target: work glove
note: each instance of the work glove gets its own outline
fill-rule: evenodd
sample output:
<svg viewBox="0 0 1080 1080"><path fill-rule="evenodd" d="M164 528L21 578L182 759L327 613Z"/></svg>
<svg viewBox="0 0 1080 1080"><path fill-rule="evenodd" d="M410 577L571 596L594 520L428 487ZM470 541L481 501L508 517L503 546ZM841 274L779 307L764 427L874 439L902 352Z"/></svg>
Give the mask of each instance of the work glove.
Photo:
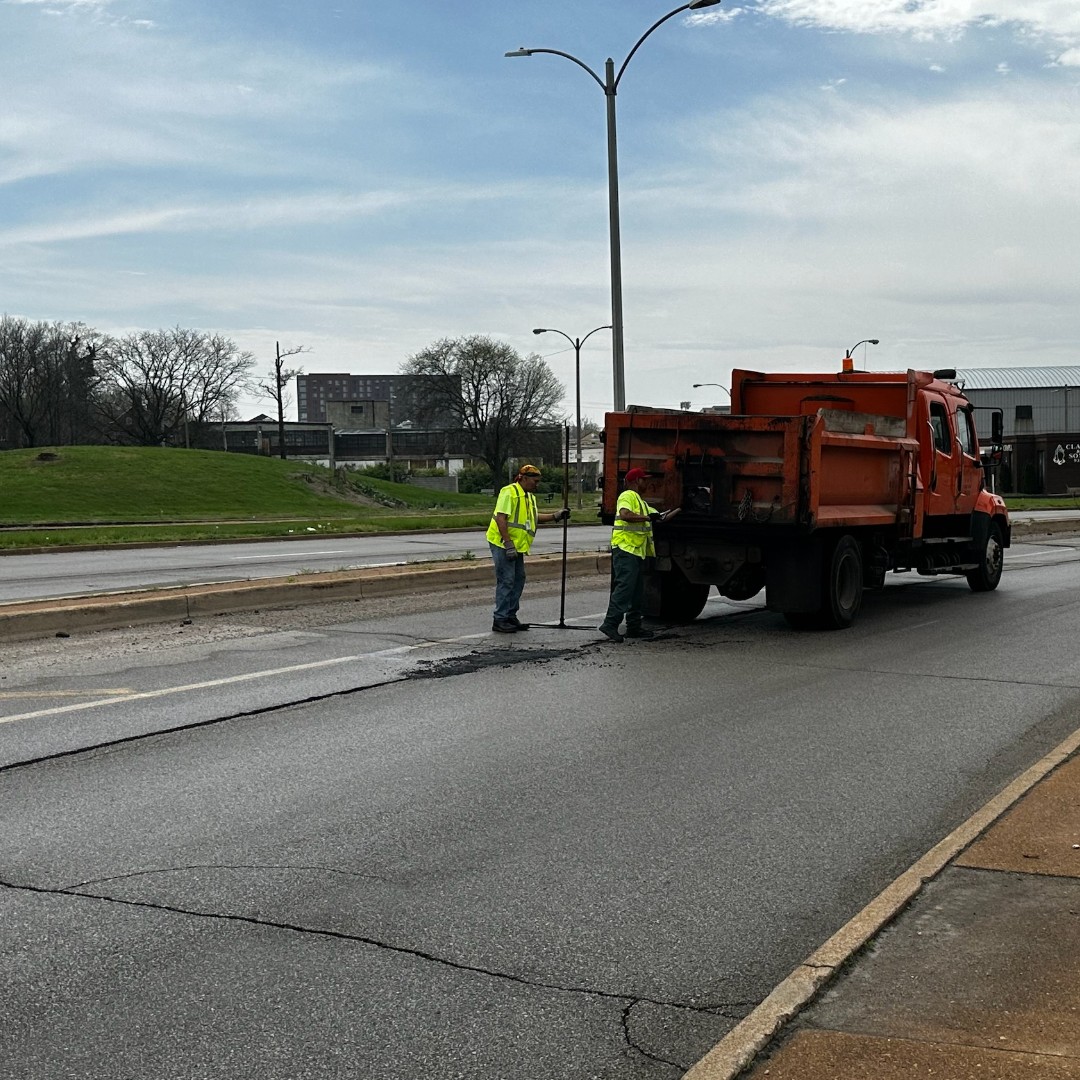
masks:
<svg viewBox="0 0 1080 1080"><path fill-rule="evenodd" d="M512 560L516 559L518 557L519 553L515 546L508 544L505 549L507 559Z"/></svg>
<svg viewBox="0 0 1080 1080"><path fill-rule="evenodd" d="M568 507L564 507L555 513L555 521L560 522L568 520L572 514Z"/></svg>

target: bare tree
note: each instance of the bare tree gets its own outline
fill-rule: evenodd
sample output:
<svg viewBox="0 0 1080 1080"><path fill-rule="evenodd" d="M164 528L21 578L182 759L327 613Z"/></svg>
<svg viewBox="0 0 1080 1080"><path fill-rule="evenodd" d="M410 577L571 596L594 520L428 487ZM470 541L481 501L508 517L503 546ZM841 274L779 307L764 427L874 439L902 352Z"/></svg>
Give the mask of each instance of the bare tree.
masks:
<svg viewBox="0 0 1080 1080"><path fill-rule="evenodd" d="M441 339L408 359L401 368L404 374L422 378L415 390L420 419L445 416L471 439L474 451L498 477L503 475L511 450L518 454L530 452L538 446L537 430L563 423L557 408L566 391L542 358L532 353L523 359L511 346L477 335L456 339Z"/></svg>
<svg viewBox="0 0 1080 1080"><path fill-rule="evenodd" d="M295 377L303 373L303 368L286 368L283 363L286 358L301 354L307 350L299 345L282 353L279 342L275 342L275 357L273 369L264 376L266 381L257 383L259 389L274 400L276 405L279 437L279 457L286 459L285 426L284 415L285 409L291 402L288 392L288 386Z"/></svg>
<svg viewBox="0 0 1080 1080"><path fill-rule="evenodd" d="M255 358L221 335L176 327L170 330L143 331L105 342L98 355L104 387L98 406L116 436L143 445L161 445L183 438L184 445L190 446L190 425L204 426L232 406L239 394L250 387L250 371Z"/></svg>
<svg viewBox="0 0 1080 1080"><path fill-rule="evenodd" d="M88 411L96 380L95 357L97 333L81 324L34 322L6 315L0 321L0 428L6 428L5 441L12 445L28 446L69 444L89 437Z"/></svg>

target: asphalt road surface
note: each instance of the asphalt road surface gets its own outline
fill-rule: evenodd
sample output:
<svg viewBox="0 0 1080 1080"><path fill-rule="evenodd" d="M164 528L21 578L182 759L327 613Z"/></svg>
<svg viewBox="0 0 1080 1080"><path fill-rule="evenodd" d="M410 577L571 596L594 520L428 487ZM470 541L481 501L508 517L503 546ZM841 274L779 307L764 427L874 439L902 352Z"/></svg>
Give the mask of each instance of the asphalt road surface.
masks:
<svg viewBox="0 0 1080 1080"><path fill-rule="evenodd" d="M478 558L489 558L485 532L479 531L363 537L323 537L301 540L175 546L15 555L0 559L0 603L105 593L153 587L180 586L289 576L295 574L458 558L468 551ZM596 526L570 526L567 530L567 549L572 552L609 548L610 527ZM535 555L562 552L563 528L555 526L540 526L532 549Z"/></svg>
<svg viewBox="0 0 1080 1080"><path fill-rule="evenodd" d="M539 629L510 637L489 634L490 596L400 598L380 609L343 605L7 646L0 671L0 1076L36 1080L116 1076L131 1080L471 1077L480 1080L674 1080L884 885L1080 722L1079 541L1068 537L1011 548L998 592L973 595L962 580L901 577L866 601L855 631L796 634L760 603L713 600L697 623L616 647L590 631ZM568 620L596 626L605 593L571 590ZM530 586L523 615L554 619L559 595Z"/></svg>

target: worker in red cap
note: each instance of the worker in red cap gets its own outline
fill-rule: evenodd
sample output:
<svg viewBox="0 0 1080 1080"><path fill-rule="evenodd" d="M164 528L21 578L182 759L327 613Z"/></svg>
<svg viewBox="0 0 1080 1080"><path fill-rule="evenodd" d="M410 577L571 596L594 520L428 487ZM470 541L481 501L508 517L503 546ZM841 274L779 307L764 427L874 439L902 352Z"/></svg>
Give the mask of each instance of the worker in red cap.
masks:
<svg viewBox="0 0 1080 1080"><path fill-rule="evenodd" d="M511 633L529 630L529 624L520 621L517 616L520 599L526 581L525 558L531 547L538 523L549 523L562 521L571 515L568 507L545 513L538 512L535 495L541 476L541 470L534 465L525 464L520 467L513 483L501 488L486 536L494 564L496 579L495 603L492 628L494 632Z"/></svg>
<svg viewBox="0 0 1080 1080"><path fill-rule="evenodd" d="M652 522L668 520L679 512L679 507L659 514L643 499L641 492L649 475L644 468L634 467L624 475L624 489L618 498L611 540L611 586L608 610L599 630L611 641L623 643L624 637L619 628L625 615L627 637L653 638L653 632L643 627L641 607L644 588L644 567L646 558L655 555L652 530Z"/></svg>

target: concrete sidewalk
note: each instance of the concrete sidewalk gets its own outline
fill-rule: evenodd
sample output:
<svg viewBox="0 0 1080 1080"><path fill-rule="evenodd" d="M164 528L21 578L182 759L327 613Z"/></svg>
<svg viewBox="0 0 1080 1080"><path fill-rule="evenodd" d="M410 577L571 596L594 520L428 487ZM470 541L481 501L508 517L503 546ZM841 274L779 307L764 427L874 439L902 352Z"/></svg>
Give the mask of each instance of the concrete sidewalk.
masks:
<svg viewBox="0 0 1080 1080"><path fill-rule="evenodd" d="M1026 773L930 853L810 958L685 1076L688 1080L863 1080L1015 1080L1080 1080L1080 761L1080 731Z"/></svg>

